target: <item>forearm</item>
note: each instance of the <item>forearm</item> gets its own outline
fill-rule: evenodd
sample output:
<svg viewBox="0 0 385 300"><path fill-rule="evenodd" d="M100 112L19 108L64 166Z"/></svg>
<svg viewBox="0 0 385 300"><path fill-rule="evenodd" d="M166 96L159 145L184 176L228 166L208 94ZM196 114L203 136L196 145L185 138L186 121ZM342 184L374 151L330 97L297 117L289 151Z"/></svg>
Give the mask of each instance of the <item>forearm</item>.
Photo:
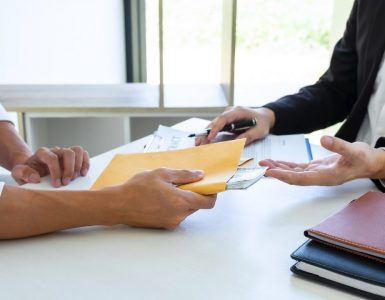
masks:
<svg viewBox="0 0 385 300"><path fill-rule="evenodd" d="M10 170L17 164L25 161L32 153L27 144L20 137L12 124L4 121L0 121L0 137L1 135L0 144L0 165Z"/></svg>
<svg viewBox="0 0 385 300"><path fill-rule="evenodd" d="M111 225L115 223L111 221L110 204L108 197L103 196L104 191L41 191L24 189L15 187L5 186L2 194L0 198L0 239L11 239L32 236L52 232L64 229L94 225Z"/></svg>

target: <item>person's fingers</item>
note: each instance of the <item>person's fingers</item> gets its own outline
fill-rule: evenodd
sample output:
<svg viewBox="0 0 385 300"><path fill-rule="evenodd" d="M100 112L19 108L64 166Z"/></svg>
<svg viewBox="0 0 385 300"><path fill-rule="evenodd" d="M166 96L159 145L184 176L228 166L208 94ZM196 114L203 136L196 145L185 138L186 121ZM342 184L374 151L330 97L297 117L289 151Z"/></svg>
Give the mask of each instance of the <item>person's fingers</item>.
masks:
<svg viewBox="0 0 385 300"><path fill-rule="evenodd" d="M39 183L41 180L40 174L34 169L26 165L16 165L12 170L11 176L20 184L27 183Z"/></svg>
<svg viewBox="0 0 385 300"><path fill-rule="evenodd" d="M63 185L68 185L74 177L75 159L75 152L68 148L60 148L56 147L51 149L52 152L55 153L61 162L62 173L62 177L61 180Z"/></svg>
<svg viewBox="0 0 385 300"><path fill-rule="evenodd" d="M302 185L300 186L317 185L326 186L339 184L343 182L343 179L336 176L331 176L330 172L316 171L310 171L298 172L289 170L275 169L270 169L266 171L265 176L272 177L292 185Z"/></svg>
<svg viewBox="0 0 385 300"><path fill-rule="evenodd" d="M74 146L69 148L74 152L75 156L74 167L74 173L72 179L74 179L80 176L83 163L84 156L83 155L83 148L79 146Z"/></svg>
<svg viewBox="0 0 385 300"><path fill-rule="evenodd" d="M171 169L161 168L153 171L154 173L165 181L169 183L171 183L177 185L185 184L198 181L202 179L205 173L201 170L179 170Z"/></svg>
<svg viewBox="0 0 385 300"><path fill-rule="evenodd" d="M259 160L259 165L264 167L273 168L275 167L274 161L273 161L270 159L265 159L260 161Z"/></svg>
<svg viewBox="0 0 385 300"><path fill-rule="evenodd" d="M278 160L264 159L259 162L259 165L271 168L280 168L298 170L303 170L308 169L312 162L310 163L299 163L283 161Z"/></svg>
<svg viewBox="0 0 385 300"><path fill-rule="evenodd" d="M246 145L249 144L255 140L256 140L254 133L253 135L254 130L252 129L250 129L248 130L243 133L239 135L238 135L236 139L241 139L245 138L246 140Z"/></svg>
<svg viewBox="0 0 385 300"><path fill-rule="evenodd" d="M230 113L226 112L224 113L215 119L213 121L209 126L211 129L206 139L208 142L214 139L219 132L227 123L232 122L228 120L231 120L231 113L229 119L229 114Z"/></svg>
<svg viewBox="0 0 385 300"><path fill-rule="evenodd" d="M328 150L339 154L343 156L350 157L354 157L356 153L355 154L355 149L353 144L336 137L328 136L322 136L320 142L321 140L321 145Z"/></svg>
<svg viewBox="0 0 385 300"><path fill-rule="evenodd" d="M294 171L278 169L270 169L265 171L265 176L270 177L272 177L287 183L289 184L302 185L312 185L311 178L310 173L306 172L299 173Z"/></svg>
<svg viewBox="0 0 385 300"><path fill-rule="evenodd" d="M83 162L80 173L82 177L83 176L86 176L90 167L90 161L88 152L84 150L83 153Z"/></svg>
<svg viewBox="0 0 385 300"><path fill-rule="evenodd" d="M285 161L277 160L275 162L278 164L288 166L286 167L294 168L292 169L297 168L304 169L309 167L309 163L298 163Z"/></svg>
<svg viewBox="0 0 385 300"><path fill-rule="evenodd" d="M256 114L254 110L239 106L235 107L231 107L231 106L226 108L224 112L213 120L207 127L212 129L207 137L197 137L195 141L196 146L210 143L223 128L227 124L246 119L251 118L255 118ZM253 138L250 136L247 141L250 142Z"/></svg>
<svg viewBox="0 0 385 300"><path fill-rule="evenodd" d="M195 146L198 146L202 144L202 137L196 137L195 140Z"/></svg>
<svg viewBox="0 0 385 300"><path fill-rule="evenodd" d="M235 107L228 107L222 114L212 121L209 127L211 128L210 134L209 134L207 138L208 140L209 141L213 140L220 130L222 130L225 125L231 123L249 118L255 117L254 113L254 111L252 115L252 110L242 107L239 106Z"/></svg>
<svg viewBox="0 0 385 300"><path fill-rule="evenodd" d="M214 207L215 205L216 199L216 195L207 195L209 196L202 195L189 191L183 191L184 193L183 197L185 198L188 203L189 207L194 210L203 209L210 209Z"/></svg>
<svg viewBox="0 0 385 300"><path fill-rule="evenodd" d="M61 175L61 170L59 158L55 153L46 148L40 148L35 154L36 158L40 161L45 164L49 171L52 183L53 186L57 187L61 186L62 181L61 180L62 176Z"/></svg>
<svg viewBox="0 0 385 300"><path fill-rule="evenodd" d="M290 168L288 166L281 163L277 161L270 159L267 159L260 161L260 163L261 166L266 166L270 168L282 168L286 169Z"/></svg>

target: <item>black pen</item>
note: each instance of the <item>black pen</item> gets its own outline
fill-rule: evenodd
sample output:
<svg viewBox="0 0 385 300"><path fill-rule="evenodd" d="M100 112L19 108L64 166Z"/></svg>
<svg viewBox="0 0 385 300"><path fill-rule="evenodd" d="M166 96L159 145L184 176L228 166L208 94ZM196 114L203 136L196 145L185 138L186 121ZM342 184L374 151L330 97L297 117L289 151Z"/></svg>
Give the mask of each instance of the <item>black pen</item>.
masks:
<svg viewBox="0 0 385 300"><path fill-rule="evenodd" d="M248 129L257 125L257 121L254 117L253 119L244 120L237 122L226 124L220 131L220 132L227 131L235 131L244 130ZM198 133L193 133L187 136L189 137L206 136L210 133L211 129L212 128L207 128L203 131Z"/></svg>

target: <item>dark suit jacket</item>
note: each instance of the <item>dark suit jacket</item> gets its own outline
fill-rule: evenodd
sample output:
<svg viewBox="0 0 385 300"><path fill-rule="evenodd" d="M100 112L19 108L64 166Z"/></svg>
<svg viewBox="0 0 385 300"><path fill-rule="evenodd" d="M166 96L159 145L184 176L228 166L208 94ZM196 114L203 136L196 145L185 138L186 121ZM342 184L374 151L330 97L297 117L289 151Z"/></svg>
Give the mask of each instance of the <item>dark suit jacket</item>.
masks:
<svg viewBox="0 0 385 300"><path fill-rule="evenodd" d="M372 94L375 81L385 50L385 0L355 0L342 40L338 41L334 49L329 68L319 80L313 85L302 88L297 94L287 96L264 106L274 110L276 117L276 123L271 133L280 134L307 133L330 126L341 121L345 121L335 136L351 142L355 141L356 136L367 111L368 103Z"/></svg>
<svg viewBox="0 0 385 300"><path fill-rule="evenodd" d="M374 84L385 49L385 0L355 0L344 34L335 46L329 68L321 78L313 85L302 88L297 94L286 96L275 102L264 105L274 111L277 118L272 133L278 134L307 133L330 126L341 121L346 120L336 135L341 138L350 142L354 141L366 113L369 100L372 93Z"/></svg>

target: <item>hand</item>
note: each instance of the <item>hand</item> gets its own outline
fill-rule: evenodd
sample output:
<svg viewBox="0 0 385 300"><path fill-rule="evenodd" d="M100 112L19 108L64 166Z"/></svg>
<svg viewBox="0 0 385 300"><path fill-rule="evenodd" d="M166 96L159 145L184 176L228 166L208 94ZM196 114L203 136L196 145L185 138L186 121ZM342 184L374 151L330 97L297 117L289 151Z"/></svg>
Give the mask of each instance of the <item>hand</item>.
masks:
<svg viewBox="0 0 385 300"><path fill-rule="evenodd" d="M139 173L123 185L103 189L107 192L113 192L114 206L112 216L118 214L116 222L111 223L124 224L139 227L145 227L175 229L185 218L199 209L206 209L214 207L216 196L205 196L181 189L175 186L201 180L204 177L202 171L175 170L167 169L158 169L156 170Z"/></svg>
<svg viewBox="0 0 385 300"><path fill-rule="evenodd" d="M211 130L210 134L206 137L197 137L195 142L197 146L202 144L206 144L211 142L216 136L221 129L227 124L242 120L255 118L257 121L257 125L247 130L238 136L239 139L246 138L246 145L254 141L254 140L261 139L268 135L270 130L273 126L275 121L275 117L274 112L269 109L265 108L252 109L250 108L242 107L236 106L238 107L229 107L219 116L212 121L208 126Z"/></svg>
<svg viewBox="0 0 385 300"><path fill-rule="evenodd" d="M336 153L326 158L305 163L300 164L288 162L268 160L264 160L260 161L259 165L269 167L265 174L266 176L273 177L290 184L301 185L338 185L357 178L369 178L376 179L385 177L385 152L381 149L376 149L365 143L360 142L350 143L336 137L324 136L321 139L321 145L325 148Z"/></svg>
<svg viewBox="0 0 385 300"><path fill-rule="evenodd" d="M70 181L80 176L85 176L87 173L90 165L88 152L78 145L70 148L63 148L55 147L50 149L45 147L39 148L36 152L23 162L15 164L12 169L12 176L19 184L30 183L39 183L42 176L50 175L53 187L58 187L62 185L68 185Z"/></svg>

